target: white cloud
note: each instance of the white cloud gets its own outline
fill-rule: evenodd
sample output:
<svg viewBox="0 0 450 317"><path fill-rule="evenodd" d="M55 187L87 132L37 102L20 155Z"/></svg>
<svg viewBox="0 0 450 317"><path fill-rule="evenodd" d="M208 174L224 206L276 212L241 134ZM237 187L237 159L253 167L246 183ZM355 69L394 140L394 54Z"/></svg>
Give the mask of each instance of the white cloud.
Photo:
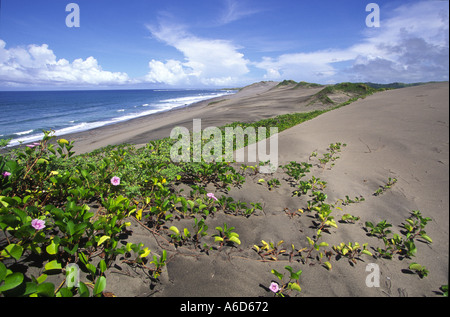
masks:
<svg viewBox="0 0 450 317"><path fill-rule="evenodd" d="M344 61L354 58L354 54L348 51L328 50L308 53L303 53L283 54L276 58L265 57L261 62L254 63L255 66L266 70L265 79L275 80L288 78L291 79L300 78L298 79L306 78L310 81L321 82L325 79L333 76L338 72L331 64Z"/></svg>
<svg viewBox="0 0 450 317"><path fill-rule="evenodd" d="M399 7L391 12L390 17L382 22L382 28L367 33L365 42L352 47L351 50L357 54L352 67L345 72L354 80L386 82L399 81L408 82L438 80L448 80L449 62L448 64L449 53L448 2L426 1L411 5Z"/></svg>
<svg viewBox="0 0 450 317"><path fill-rule="evenodd" d="M449 80L449 52L448 3L435 1L426 1L402 6L389 13L385 12L389 17L381 21L381 27L366 30L362 41L345 49L317 51L308 53L297 53L281 55L275 58L264 58L259 62L253 64L266 71L266 79L275 79L285 78L321 82L360 81L388 82L399 81L407 82L437 80Z"/></svg>
<svg viewBox="0 0 450 317"><path fill-rule="evenodd" d="M219 23L222 24L227 24L243 18L254 14L259 12L260 10L261 9L249 8L245 8L242 3L244 2L242 0L236 1L238 0L226 0L225 2L226 6L225 11L224 9L223 13L219 19Z"/></svg>
<svg viewBox="0 0 450 317"><path fill-rule="evenodd" d="M230 84L238 81L240 76L247 74L249 71L248 67L249 61L245 59L243 54L238 51L239 48L229 41L224 40L200 38L190 34L182 27L174 25L168 25L163 23L157 28L148 26L149 30L155 38L173 47L183 54L185 60L181 61L169 60L163 62L152 60L149 64L150 70L145 79L146 80L153 83L160 83L186 85L207 85L220 86L226 84Z"/></svg>
<svg viewBox="0 0 450 317"><path fill-rule="evenodd" d="M255 75L265 71L264 79L269 80L293 79L324 83L348 81L371 81L375 82L449 80L449 24L448 1L423 1L401 6L393 10L381 8L381 28L366 28L362 25L362 40L344 49L325 49L309 52L300 52L268 57L250 61L241 53L242 48L231 41L199 37L188 32L186 27L169 23L171 16L164 16L164 21L157 26L146 26L154 38L181 53L182 57L177 59L172 56L165 60L151 59L148 64L148 73L142 78L130 78L126 73L103 70L94 57L69 61L63 58L58 59L47 44L7 48L6 43L0 39L0 87L28 87L32 86L71 87L95 85L107 86L139 84L143 86L153 83L159 83L176 86L237 86L247 82L251 78L258 80ZM225 7L217 21L221 26L260 12L236 0L224 0ZM278 44L264 42L263 48L257 50L267 55L283 49ZM249 46L256 42L261 43L260 39L253 38L242 44Z"/></svg>
<svg viewBox="0 0 450 317"><path fill-rule="evenodd" d="M183 66L181 62L174 60L169 60L164 63L160 61L152 60L149 63L150 71L144 79L150 82L154 82L165 83L171 85L175 85L180 82L185 82L188 80L189 74L187 70Z"/></svg>
<svg viewBox="0 0 450 317"><path fill-rule="evenodd" d="M3 86L31 86L54 85L58 86L99 85L124 84L131 81L126 73L104 71L93 56L85 59L76 59L71 63L65 59L57 59L53 51L49 48L47 44L37 45L28 45L25 49L24 47L6 48L6 43L0 39L0 84Z"/></svg>

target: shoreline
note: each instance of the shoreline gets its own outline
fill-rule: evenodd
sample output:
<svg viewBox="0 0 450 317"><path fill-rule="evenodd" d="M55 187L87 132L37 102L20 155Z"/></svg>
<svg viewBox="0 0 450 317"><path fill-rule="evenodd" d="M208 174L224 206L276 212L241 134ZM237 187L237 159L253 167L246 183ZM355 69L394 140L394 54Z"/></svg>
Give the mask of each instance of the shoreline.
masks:
<svg viewBox="0 0 450 317"><path fill-rule="evenodd" d="M232 95L237 93L231 89L216 89L211 96L191 97L198 100L179 102L171 107L173 108L148 110L130 114L123 116L119 116L108 118L100 119L97 121L92 121L87 120L74 126L63 127L50 130L56 132L55 135L61 137L76 135L98 129L101 129L113 125L118 125L130 121L143 118L148 118L154 115L161 114L170 111L182 109L207 101ZM9 136L11 139L10 145L6 148L10 149L40 141L44 135L41 130L36 129L18 133L14 133ZM86 128L82 126L86 124ZM35 133L28 134L33 131Z"/></svg>
<svg viewBox="0 0 450 317"><path fill-rule="evenodd" d="M169 137L171 130L177 126L182 126L192 130L193 119L201 119L203 128L210 126L219 126L238 121L245 121L252 122L282 114L315 110L311 107L306 107L306 101L322 88L307 88L293 92L284 98L288 99L277 104L277 99L288 91L289 86L271 90L279 83L275 82L261 82L243 88L236 93L212 98L191 104L152 114L100 127L85 131L67 134L63 136L67 140L74 141L74 150L76 154L83 154L110 145L117 145L127 143L139 146L146 144L151 141ZM297 100L303 98L303 103L292 103L293 100ZM270 101L265 97L274 95Z"/></svg>
<svg viewBox="0 0 450 317"><path fill-rule="evenodd" d="M109 124L83 131L57 135L56 138L63 138L74 142L73 151L77 154L85 154L104 147L125 144L132 144L138 146L144 145L151 141L157 140L169 137L173 127L182 126L192 131L193 119L201 119L202 129L211 126L218 127L235 122L255 122L260 120L274 117L278 115L299 112L308 112L333 108L326 104L317 104L311 105L311 98L324 87L306 87L298 89L290 85L281 85L277 82L266 82L262 81L242 88L233 93L211 98L151 114ZM22 144L0 149L0 154L12 149L22 147L33 142L27 142ZM349 96L336 94L333 99L338 103L348 100ZM441 83L429 83L424 85L431 87L437 85L448 84L448 82Z"/></svg>
<svg viewBox="0 0 450 317"><path fill-rule="evenodd" d="M134 125L141 125L154 120L161 120L176 114L181 114L186 112L206 105L210 102L214 102L216 99L220 99L225 96L218 97L215 97L205 100L172 108L172 109L165 110L131 119L115 123L113 123L99 127L83 131L66 134L61 136L71 141L75 141L75 148L78 142L88 142L93 137L101 138L102 134L108 134L118 132L122 129L127 129ZM101 147L91 149L94 150L109 145L117 145L121 143L116 143L99 146ZM163 137L154 137L156 138L148 139L150 141L159 139ZM91 150L82 149L82 153L90 152ZM92 142L97 143L93 139ZM129 142L121 142L124 143L131 143ZM170 136L168 135L164 137Z"/></svg>

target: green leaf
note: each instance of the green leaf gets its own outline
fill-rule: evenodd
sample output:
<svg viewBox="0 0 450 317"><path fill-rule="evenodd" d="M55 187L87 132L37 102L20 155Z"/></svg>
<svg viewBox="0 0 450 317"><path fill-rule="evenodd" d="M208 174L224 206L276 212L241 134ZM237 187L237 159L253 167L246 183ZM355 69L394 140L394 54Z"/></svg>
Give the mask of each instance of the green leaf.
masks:
<svg viewBox="0 0 450 317"><path fill-rule="evenodd" d="M15 273L9 274L4 280L4 284L0 286L0 293L6 291L13 289L23 283L24 277L22 273L17 272Z"/></svg>
<svg viewBox="0 0 450 317"><path fill-rule="evenodd" d="M329 271L333 270L332 269L332 266L330 262L326 261L325 263L324 261L324 264Z"/></svg>
<svg viewBox="0 0 450 317"><path fill-rule="evenodd" d="M72 249L67 248L69 247L64 247L64 250L68 253L72 255L74 255L78 249L78 244L74 245Z"/></svg>
<svg viewBox="0 0 450 317"><path fill-rule="evenodd" d="M72 236L74 234L75 230L75 224L71 220L67 223L66 227L68 234Z"/></svg>
<svg viewBox="0 0 450 317"><path fill-rule="evenodd" d="M47 282L49 283L43 283L38 285L37 288L37 294L41 296L50 297L54 297L55 287L53 283Z"/></svg>
<svg viewBox="0 0 450 317"><path fill-rule="evenodd" d="M219 242L218 241L222 242L225 240L221 237L217 236L215 238L215 242Z"/></svg>
<svg viewBox="0 0 450 317"><path fill-rule="evenodd" d="M413 227L407 224L404 225L404 227L409 231L407 232L412 232L413 231Z"/></svg>
<svg viewBox="0 0 450 317"><path fill-rule="evenodd" d="M143 251L145 251L138 257L143 258L147 257L150 253L151 251L150 249L146 247Z"/></svg>
<svg viewBox="0 0 450 317"><path fill-rule="evenodd" d="M191 200L187 200L187 202L189 205L191 209L195 206L195 202Z"/></svg>
<svg viewBox="0 0 450 317"><path fill-rule="evenodd" d="M239 238L239 234L236 233L236 232L233 232L229 233L230 238L231 237L234 237Z"/></svg>
<svg viewBox="0 0 450 317"><path fill-rule="evenodd" d="M332 219L333 220L329 220L325 222L325 225L328 225L333 227L338 228L338 227L335 221Z"/></svg>
<svg viewBox="0 0 450 317"><path fill-rule="evenodd" d="M272 269L271 272L273 274L280 280L284 279L283 278L283 274L280 273L274 269Z"/></svg>
<svg viewBox="0 0 450 317"><path fill-rule="evenodd" d="M100 276L97 280L95 284L93 292L94 296L97 296L101 294L105 288L106 286L106 279L104 276Z"/></svg>
<svg viewBox="0 0 450 317"><path fill-rule="evenodd" d="M102 274L103 273L106 271L107 267L105 260L102 259L99 263L98 265Z"/></svg>
<svg viewBox="0 0 450 317"><path fill-rule="evenodd" d="M32 297L37 291L37 286L39 285L34 282L26 282L25 285L25 291L23 292L23 296L28 296Z"/></svg>
<svg viewBox="0 0 450 317"><path fill-rule="evenodd" d="M422 269L422 265L421 265L417 263L414 262L409 265L409 269L419 271Z"/></svg>
<svg viewBox="0 0 450 317"><path fill-rule="evenodd" d="M81 223L75 226L75 228L74 228L76 233L84 232L87 226L88 226L88 222L85 222Z"/></svg>
<svg viewBox="0 0 450 317"><path fill-rule="evenodd" d="M167 258L167 253L165 249L162 251L162 257L161 255L160 263L165 263L165 262Z"/></svg>
<svg viewBox="0 0 450 317"><path fill-rule="evenodd" d="M292 267L288 266L284 266L286 267L284 268L290 272L290 278L296 280L298 280L299 279L301 274L302 274L302 270L300 270L297 272L293 272L293 271Z"/></svg>
<svg viewBox="0 0 450 317"><path fill-rule="evenodd" d="M417 250L417 249L413 241L409 240L405 242L405 244L408 250L408 254L409 253L413 255L416 254Z"/></svg>
<svg viewBox="0 0 450 317"><path fill-rule="evenodd" d="M7 208L9 205L9 204L10 203L6 202L6 198L8 198L4 196L0 196L0 202L3 206Z"/></svg>
<svg viewBox="0 0 450 317"><path fill-rule="evenodd" d="M19 260L21 257L23 253L23 247L20 246L16 244L8 244L10 245L6 246L4 252L2 252L2 255L7 257L12 256L14 259Z"/></svg>
<svg viewBox="0 0 450 317"><path fill-rule="evenodd" d="M78 292L81 298L82 297L89 297L90 295L89 288L82 282L80 282L80 284L78 288Z"/></svg>
<svg viewBox="0 0 450 317"><path fill-rule="evenodd" d="M72 292L69 288L65 287L63 288L61 288L57 294L57 297L62 297L66 298L73 297L73 293Z"/></svg>
<svg viewBox="0 0 450 317"><path fill-rule="evenodd" d="M0 263L0 284L5 278L7 273L7 269L5 265L1 262Z"/></svg>
<svg viewBox="0 0 450 317"><path fill-rule="evenodd" d="M48 271L56 270L60 270L62 269L62 265L55 260L54 260L50 262L48 262L45 266L45 270Z"/></svg>
<svg viewBox="0 0 450 317"><path fill-rule="evenodd" d="M411 219L406 219L407 222L410 223L411 226L414 226L414 221Z"/></svg>
<svg viewBox="0 0 450 317"><path fill-rule="evenodd" d="M58 251L58 246L60 245L56 244L52 239L50 246L49 244L46 248L47 253L50 255L55 255Z"/></svg>
<svg viewBox="0 0 450 317"><path fill-rule="evenodd" d="M239 245L241 244L241 242L238 237L234 236L232 236L228 239L231 241Z"/></svg>
<svg viewBox="0 0 450 317"><path fill-rule="evenodd" d="M88 260L86 256L83 252L78 252L78 256L82 263L86 265L88 262Z"/></svg>
<svg viewBox="0 0 450 317"><path fill-rule="evenodd" d="M301 288L299 284L297 283L289 283L288 286L289 289L296 290L296 291L301 292Z"/></svg>
<svg viewBox="0 0 450 317"><path fill-rule="evenodd" d="M423 234L422 232L421 237L427 241L427 242L432 243L432 239L427 235L424 233Z"/></svg>
<svg viewBox="0 0 450 317"><path fill-rule="evenodd" d="M371 256L373 256L371 252L367 250L362 250L361 252L364 254Z"/></svg>
<svg viewBox="0 0 450 317"><path fill-rule="evenodd" d="M49 163L48 160L41 158L37 160L37 164L48 164Z"/></svg>
<svg viewBox="0 0 450 317"><path fill-rule="evenodd" d="M180 233L178 228L174 226L172 226L168 229L170 230L176 234L177 235L181 234Z"/></svg>
<svg viewBox="0 0 450 317"><path fill-rule="evenodd" d="M97 246L99 246L107 240L108 240L112 237L108 236L104 235L105 236L102 236L99 240L97 244Z"/></svg>
<svg viewBox="0 0 450 317"><path fill-rule="evenodd" d="M92 275L95 275L97 270L96 271L96 267L90 263L86 263L88 264L85 264L86 268L89 270Z"/></svg>
<svg viewBox="0 0 450 317"><path fill-rule="evenodd" d="M291 266L285 266L284 268L290 272L291 274L293 271L293 270Z"/></svg>
<svg viewBox="0 0 450 317"><path fill-rule="evenodd" d="M36 280L37 283L40 284L44 282L45 282L46 278L47 280L47 275L45 274L43 274L39 276Z"/></svg>

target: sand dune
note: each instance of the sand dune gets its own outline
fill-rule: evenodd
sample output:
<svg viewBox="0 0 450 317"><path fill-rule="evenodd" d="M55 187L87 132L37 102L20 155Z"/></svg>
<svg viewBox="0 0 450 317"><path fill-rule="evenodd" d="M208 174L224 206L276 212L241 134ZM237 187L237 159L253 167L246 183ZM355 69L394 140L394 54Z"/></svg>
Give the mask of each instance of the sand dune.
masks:
<svg viewBox="0 0 450 317"><path fill-rule="evenodd" d="M431 296L438 285L447 283L448 271L449 179L448 174L449 124L448 83L428 85L378 93L337 110L325 114L315 119L295 127L279 135L279 159L281 164L294 160L306 160L312 151L324 149L331 143L340 142L347 144L332 170L325 170L317 174L328 182L327 192L330 202L348 195L352 197L363 195L366 201L343 210L361 217L361 222L355 226L341 225L331 237L336 243L350 241L377 243L377 239L367 237L361 227L364 221L378 222L385 219L394 225L394 232L400 233L400 226L413 210L419 210L426 216L430 217L434 220L427 225L427 231L433 238L433 246L419 245L418 256L411 260L395 261L376 261L380 266L384 281L390 280L391 288L370 289L364 286L365 264L351 269L341 283L346 287L328 288L311 290L311 295L355 295L362 296L383 295L387 292L394 296L399 295L398 290L405 290L411 296ZM402 272L412 260L429 268L430 272L429 276L422 280ZM378 197L370 195L390 177L398 179L398 183L388 192ZM315 274L308 274L305 269L304 284L314 285ZM334 279L327 276L326 280Z"/></svg>
<svg viewBox="0 0 450 317"><path fill-rule="evenodd" d="M67 136L69 138L76 141L74 150L79 154L91 151L104 146L124 143L139 144L145 144L152 140L169 137L172 129L177 126L182 126L192 130L193 119L202 119L202 127L215 126L220 126L237 121L251 122L278 115L295 112L308 112L316 109L321 106L307 106L307 100L323 88L308 88L292 90L288 86L274 89L278 82L261 82L247 87L232 95L220 97L200 102L193 105L116 124ZM327 105L320 108L330 107Z"/></svg>
<svg viewBox="0 0 450 317"><path fill-rule="evenodd" d="M438 83L420 86L380 92L341 108L329 112L279 134L279 164L284 165L291 161L310 162L314 165L308 177L313 175L327 182L327 203L337 202L339 198L363 196L365 201L345 206L333 212L337 221L345 212L361 218L355 224L339 223L320 239L331 246L351 242L368 243L370 251L383 246L381 239L367 235L363 227L366 220L375 223L385 219L393 225L392 231L401 235L402 225L413 210L420 210L424 216L433 219L426 227L427 234L434 240L431 246L417 241L417 255L411 258L377 259L364 255L353 265L344 258L331 257L332 270L328 271L320 262L311 260L307 264L297 261L289 262L286 256L280 257L279 261L262 262L252 247L263 240L276 243L283 239L285 246L295 245L296 249L308 247L307 237L315 234L312 213L305 212L290 218L285 210L305 209L308 197L292 197L293 188L286 174L280 169L272 175L247 176L246 182L240 189L232 189L228 195L237 200L263 203L264 211L248 218L228 216L220 213L206 219L210 230L226 222L236 228L242 242L240 246L212 252L208 255L185 248L175 249L167 245L170 260L159 284L153 285L143 272L128 274L110 274L107 285L118 290L117 296L211 296L215 297L244 296L271 296L268 286L275 279L271 272L273 268L283 273L286 264L303 271L300 280L302 291L299 296L437 296L440 286L448 283L449 199L449 83ZM173 124L191 124L193 118L202 118L206 125L217 125L246 118L255 119L298 110L295 98L303 102L306 97L314 94L318 89L305 89L300 93L284 89L274 89L274 83L266 83L244 90L225 101L211 104L207 102L188 108L133 122L117 127L102 129L102 139L96 131L80 136L81 149L86 150L112 140L119 142L142 143L150 138L165 137ZM331 143L341 142L346 144L333 166L319 167L310 155L315 150L320 156ZM143 243L156 251L163 243L134 222L132 239ZM366 268L369 263L378 264L380 272L380 287L367 287L366 280L369 273ZM407 268L413 261L425 266L431 273L422 279ZM385 185L389 177L399 180L394 186L378 197L372 194L381 186ZM268 180L274 177L280 179L280 186L272 190L257 181L262 177ZM191 226L191 220L186 219L176 223L179 228Z"/></svg>

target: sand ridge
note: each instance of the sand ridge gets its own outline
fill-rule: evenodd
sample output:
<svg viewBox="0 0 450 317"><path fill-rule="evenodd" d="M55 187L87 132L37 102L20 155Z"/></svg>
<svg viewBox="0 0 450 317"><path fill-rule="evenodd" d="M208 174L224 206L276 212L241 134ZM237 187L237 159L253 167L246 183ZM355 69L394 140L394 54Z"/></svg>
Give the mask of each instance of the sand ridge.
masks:
<svg viewBox="0 0 450 317"><path fill-rule="evenodd" d="M393 232L401 234L402 224L413 210L420 210L424 216L432 218L426 229L427 233L433 240L431 246L417 241L417 257L391 260L363 256L353 266L344 258L330 260L333 269L329 272L319 261L310 261L306 264L283 257L278 261L262 262L252 247L263 240L276 243L284 239L286 247L294 244L296 248L308 247L306 237L314 234L312 214L305 213L290 217L285 211L305 208L307 197L292 197L293 189L286 174L280 169L272 175L247 176L245 184L240 188L234 188L228 194L232 199L263 203L264 211L248 218L217 214L206 219L211 232L225 222L234 227L240 235L241 245L200 254L188 248L175 249L152 235L138 223L133 223L131 239L142 242L156 252L162 245L168 248L169 261L159 283L154 284L143 272L133 271L119 263L108 275L108 288L117 290L116 296L197 297L273 296L267 288L275 280L272 269L283 272L284 266L291 265L294 270L303 269L300 281L302 291L298 296L316 297L343 296L436 296L441 285L448 284L449 196L449 83L438 83L380 92L341 108L329 112L279 134L279 165L293 161L315 162L310 156L312 152L323 153L331 143L341 142L347 145L339 154L334 166L324 168L314 165L309 176L313 175L327 181L326 194L330 203L346 197L364 196L365 201L345 206L334 212L337 220L346 212L361 218L354 224L338 223L338 228L332 228L321 238L331 246L351 242L367 243L373 252L383 244L379 238L368 236L364 228L365 221L376 223L384 219L393 224ZM241 100L238 93L232 99L217 103L205 102L193 107L163 114L146 122L147 118L117 127L102 128L102 133L89 132L81 137L79 148L87 151L105 141L140 143L150 136L165 135L171 124L187 124L197 116L214 125L247 115L262 116L264 101L268 103L265 114L272 117L277 107L280 113L293 108L292 99L276 97L272 100L277 106L269 107L268 97L273 84L268 84L264 87L258 86L258 97L245 90ZM380 266L380 287L367 287L366 280L369 273L366 268L371 262ZM407 269L412 262L420 263L430 270L428 277L422 279ZM398 179L396 185L378 197L372 194L391 177ZM280 186L271 190L257 181L261 178L279 178ZM180 228L192 226L192 219L184 219L174 224ZM223 114L217 119L218 110Z"/></svg>

